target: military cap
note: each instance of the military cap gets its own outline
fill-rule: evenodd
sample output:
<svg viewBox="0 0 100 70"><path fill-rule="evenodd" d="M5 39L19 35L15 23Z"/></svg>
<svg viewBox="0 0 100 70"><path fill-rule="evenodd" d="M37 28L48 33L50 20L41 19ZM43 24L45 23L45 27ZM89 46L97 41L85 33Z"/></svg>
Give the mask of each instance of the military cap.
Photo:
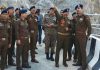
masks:
<svg viewBox="0 0 100 70"><path fill-rule="evenodd" d="M63 13L63 10L59 11L62 13Z"/></svg>
<svg viewBox="0 0 100 70"><path fill-rule="evenodd" d="M2 14L7 13L7 9L5 9L0 13Z"/></svg>
<svg viewBox="0 0 100 70"><path fill-rule="evenodd" d="M81 4L79 4L75 6L75 11L78 7L79 8L83 9L83 5Z"/></svg>
<svg viewBox="0 0 100 70"><path fill-rule="evenodd" d="M32 8L31 6L29 10L33 9L34 8L36 7L34 6L32 6Z"/></svg>
<svg viewBox="0 0 100 70"><path fill-rule="evenodd" d="M77 14L76 12L73 12L72 15L73 16Z"/></svg>
<svg viewBox="0 0 100 70"><path fill-rule="evenodd" d="M20 10L20 8L16 8L15 11Z"/></svg>
<svg viewBox="0 0 100 70"><path fill-rule="evenodd" d="M22 9L21 11L20 9L20 14L23 14L27 12L27 10L26 9Z"/></svg>
<svg viewBox="0 0 100 70"><path fill-rule="evenodd" d="M8 7L7 10L7 11L11 9L14 9L14 7L10 6L12 7Z"/></svg>
<svg viewBox="0 0 100 70"><path fill-rule="evenodd" d="M52 7L48 10L54 10L54 8Z"/></svg>
<svg viewBox="0 0 100 70"><path fill-rule="evenodd" d="M67 8L63 10L63 13L68 12L69 12L69 8Z"/></svg>

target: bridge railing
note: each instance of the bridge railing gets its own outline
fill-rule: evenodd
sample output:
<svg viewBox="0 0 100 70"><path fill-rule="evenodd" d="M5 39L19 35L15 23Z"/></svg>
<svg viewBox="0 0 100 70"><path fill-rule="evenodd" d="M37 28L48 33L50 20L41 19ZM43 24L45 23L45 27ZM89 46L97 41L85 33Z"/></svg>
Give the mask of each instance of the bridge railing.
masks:
<svg viewBox="0 0 100 70"><path fill-rule="evenodd" d="M87 42L86 53L87 51L87 61L89 69L90 70L100 70L100 35L96 34L91 34L91 35Z"/></svg>
<svg viewBox="0 0 100 70"><path fill-rule="evenodd" d="M100 14L86 14L90 17L92 28L92 34L96 34L100 35Z"/></svg>

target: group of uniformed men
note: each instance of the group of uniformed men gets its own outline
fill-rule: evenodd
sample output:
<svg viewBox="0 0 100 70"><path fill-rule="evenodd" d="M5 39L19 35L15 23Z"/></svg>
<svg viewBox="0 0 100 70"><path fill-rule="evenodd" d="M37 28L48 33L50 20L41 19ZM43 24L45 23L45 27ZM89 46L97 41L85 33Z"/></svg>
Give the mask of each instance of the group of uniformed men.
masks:
<svg viewBox="0 0 100 70"><path fill-rule="evenodd" d="M46 59L49 60L53 61L55 60L55 66L58 67L59 67L59 60L60 50L63 49L63 65L66 67L68 67L66 61L70 61L72 57L72 52L71 50L74 43L75 51L73 61L75 62L74 66L79 66L81 67L77 70L86 70L87 66L86 55L86 46L87 40L89 36L91 33L91 27L90 18L86 15L84 14L83 10L83 6L84 5L80 4L75 7L76 12L72 13L73 19L70 20L68 17L69 15L69 8L62 10L61 10L60 14L57 10L56 7L51 7L48 12L44 15L44 19L40 13L40 9L37 9L37 12L35 6L33 6L29 9L30 13L31 14L28 14L26 9L21 9L17 8L15 11L16 14L14 16L14 7L9 7L3 10L2 11L0 15L0 54L1 58L0 65L0 70L4 70L7 66L8 65L12 66L16 66L16 70L23 70L23 68L31 68L28 61L29 51L30 49L31 58L31 62L39 63L35 58L36 50L35 52L37 42L39 39L39 44L41 44L41 39L42 29L44 30L45 38L44 37L45 49ZM17 44L16 51L16 65L14 62L13 56L15 56L14 50L15 42L16 40L16 46ZM55 54L55 59L54 59L53 55ZM42 17L43 19L43 24L42 21ZM55 53L55 49L56 47L56 51Z"/></svg>

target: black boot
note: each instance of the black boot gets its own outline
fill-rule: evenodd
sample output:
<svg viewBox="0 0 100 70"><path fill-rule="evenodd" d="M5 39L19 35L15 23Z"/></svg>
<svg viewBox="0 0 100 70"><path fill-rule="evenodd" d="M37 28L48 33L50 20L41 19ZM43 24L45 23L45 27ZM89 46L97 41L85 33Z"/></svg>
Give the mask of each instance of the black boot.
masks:
<svg viewBox="0 0 100 70"><path fill-rule="evenodd" d="M55 67L59 67L59 64L57 63L56 62Z"/></svg>
<svg viewBox="0 0 100 70"><path fill-rule="evenodd" d="M63 62L63 65L66 67L68 67L68 64L65 62Z"/></svg>
<svg viewBox="0 0 100 70"><path fill-rule="evenodd" d="M16 64L12 62L13 63L8 63L9 66L16 66Z"/></svg>
<svg viewBox="0 0 100 70"><path fill-rule="evenodd" d="M31 62L38 63L39 63L38 60L34 59L32 59Z"/></svg>
<svg viewBox="0 0 100 70"><path fill-rule="evenodd" d="M23 68L31 68L31 66L29 65L22 65Z"/></svg>
<svg viewBox="0 0 100 70"><path fill-rule="evenodd" d="M77 63L73 64L73 66L79 66L83 65L79 62L75 62Z"/></svg>
<svg viewBox="0 0 100 70"><path fill-rule="evenodd" d="M49 60L50 58L49 57L49 53L46 53L46 59Z"/></svg>
<svg viewBox="0 0 100 70"><path fill-rule="evenodd" d="M54 53L51 53L50 58L51 61L54 61L53 54Z"/></svg>
<svg viewBox="0 0 100 70"><path fill-rule="evenodd" d="M21 67L17 67L16 70L23 70L23 68Z"/></svg>

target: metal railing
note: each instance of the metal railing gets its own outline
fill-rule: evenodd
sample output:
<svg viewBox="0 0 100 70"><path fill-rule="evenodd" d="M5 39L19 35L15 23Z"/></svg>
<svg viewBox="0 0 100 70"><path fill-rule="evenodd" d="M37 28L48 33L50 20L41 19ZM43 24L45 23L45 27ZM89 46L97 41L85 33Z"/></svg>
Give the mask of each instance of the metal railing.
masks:
<svg viewBox="0 0 100 70"><path fill-rule="evenodd" d="M86 14L90 17L92 28L92 34L100 35L100 14Z"/></svg>

